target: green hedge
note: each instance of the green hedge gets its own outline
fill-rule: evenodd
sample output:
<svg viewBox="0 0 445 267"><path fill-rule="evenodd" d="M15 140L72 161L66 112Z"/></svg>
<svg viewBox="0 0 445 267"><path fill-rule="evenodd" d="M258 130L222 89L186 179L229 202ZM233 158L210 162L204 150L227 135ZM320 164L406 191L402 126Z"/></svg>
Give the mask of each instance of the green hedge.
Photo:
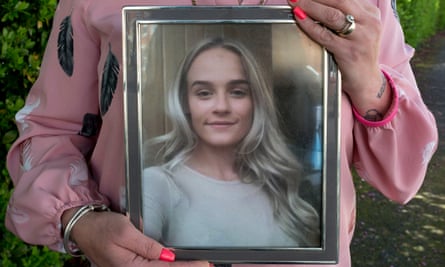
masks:
<svg viewBox="0 0 445 267"><path fill-rule="evenodd" d="M51 21L57 0L29 0L25 1L13 0L2 0L0 7L0 43L1 47L0 60L0 131L1 135L0 154L0 237L0 253L1 257L0 266L10 267L15 266L67 266L67 257L38 246L29 246L22 242L4 228L4 215L12 187L5 166L5 155L17 134L14 123L14 114L23 106L25 96L38 75L39 68L51 25ZM401 22L404 27L407 40L411 45L416 46L440 29L445 28L445 0L398 0L398 10Z"/></svg>
<svg viewBox="0 0 445 267"><path fill-rule="evenodd" d="M0 131L1 135L0 154L0 253L0 266L8 267L19 266L63 266L65 256L55 252L51 252L46 248L35 246L28 246L5 229L4 224L4 216L12 185L5 167L5 155L13 141L18 135L13 121L14 115L24 104L24 97L35 80L38 74L42 56L51 25L52 19L57 0L32 0L27 1L9 0L2 0L0 7L0 44L1 48L0 57Z"/></svg>
<svg viewBox="0 0 445 267"><path fill-rule="evenodd" d="M445 28L445 0L398 0L397 3L399 16L404 29L407 42L413 46L416 47L424 40L434 34L437 30Z"/></svg>

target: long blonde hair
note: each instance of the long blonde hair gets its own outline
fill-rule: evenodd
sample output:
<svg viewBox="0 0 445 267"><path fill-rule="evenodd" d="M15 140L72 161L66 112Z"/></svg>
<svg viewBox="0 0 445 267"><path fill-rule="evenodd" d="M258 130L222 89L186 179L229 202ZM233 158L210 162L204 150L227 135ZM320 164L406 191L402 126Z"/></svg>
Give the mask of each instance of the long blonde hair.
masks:
<svg viewBox="0 0 445 267"><path fill-rule="evenodd" d="M186 113L188 108L187 93L187 74L196 57L201 53L212 48L223 48L234 53L240 57L244 69L251 88L254 109L252 127L237 148L236 168L241 180L246 183L254 183L260 185L268 195L271 201L275 217L282 229L302 246L318 246L320 242L320 225L318 215L314 208L302 199L298 194L301 177L301 166L293 154L289 149L280 130L273 94L252 54L240 44L220 38L203 40L189 52L180 66L174 85L168 90L167 101L167 114L172 124L172 130L163 136L157 137L149 141L150 144L163 144L158 154L164 167L171 171L179 164L185 162L197 144L198 139L191 126L190 120Z"/></svg>

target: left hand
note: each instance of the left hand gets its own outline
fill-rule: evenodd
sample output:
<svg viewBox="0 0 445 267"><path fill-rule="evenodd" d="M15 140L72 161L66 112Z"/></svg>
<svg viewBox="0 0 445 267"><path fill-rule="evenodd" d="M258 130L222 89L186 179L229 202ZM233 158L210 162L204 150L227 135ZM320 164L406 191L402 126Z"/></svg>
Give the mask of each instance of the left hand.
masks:
<svg viewBox="0 0 445 267"><path fill-rule="evenodd" d="M296 17L296 20L301 29L311 38L332 53L342 74L342 86L343 90L350 98L353 104L362 115L365 115L368 110L375 109L384 114L390 106L390 92L389 88L383 89L386 91L384 95L379 94L382 86L382 74L379 65L379 55L381 32L380 10L374 5L368 1L358 0L299 0L295 2L288 0L291 7L298 7L307 15L304 19ZM355 30L347 35L340 35L335 32L344 28L346 21L346 15L352 15L355 19Z"/></svg>

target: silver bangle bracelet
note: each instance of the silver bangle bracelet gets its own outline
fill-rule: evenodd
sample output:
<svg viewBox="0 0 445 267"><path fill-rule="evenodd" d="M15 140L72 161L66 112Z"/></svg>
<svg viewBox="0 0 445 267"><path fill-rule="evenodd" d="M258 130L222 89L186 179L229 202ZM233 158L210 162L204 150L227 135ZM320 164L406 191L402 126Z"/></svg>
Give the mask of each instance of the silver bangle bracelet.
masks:
<svg viewBox="0 0 445 267"><path fill-rule="evenodd" d="M79 210L76 211L72 217L68 222L64 230L63 235L63 245L66 252L72 256L77 257L82 255L82 252L77 248L73 248L70 244L70 237L72 229L74 226L79 220L81 218L88 213L92 211L107 211L110 209L105 205L90 204L82 206Z"/></svg>

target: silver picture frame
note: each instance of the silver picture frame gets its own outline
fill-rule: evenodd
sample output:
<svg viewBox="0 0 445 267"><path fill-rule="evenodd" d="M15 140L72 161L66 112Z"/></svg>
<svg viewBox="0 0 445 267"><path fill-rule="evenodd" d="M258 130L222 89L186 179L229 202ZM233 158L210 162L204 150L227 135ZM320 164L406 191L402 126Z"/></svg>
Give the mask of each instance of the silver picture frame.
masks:
<svg viewBox="0 0 445 267"><path fill-rule="evenodd" d="M301 165L301 173L298 196L311 206L318 213L319 237L316 243L304 245L241 243L222 243L211 241L207 244L177 245L159 240L164 245L174 249L177 260L207 260L216 264L247 263L283 263L334 264L338 262L339 230L339 167L341 78L333 57L324 49L307 37L296 25L290 8L286 6L176 6L127 6L122 9L123 35L124 114L125 126L127 196L127 213L134 225L145 233L143 225L150 225L157 215L144 210L144 190L152 185L145 180L145 170L158 164L152 157L160 152L153 146L147 146L148 141L167 133L172 127L166 112L167 91L172 87L183 59L192 48L207 39L228 39L239 43L250 51L271 88L279 127L287 146ZM204 214L205 217L220 216L216 209L214 214ZM241 219L244 214L227 215ZM180 218L173 222L181 226ZM258 223L249 219L252 227ZM256 232L260 237L264 232ZM223 234L231 235L229 230ZM193 229L184 229L189 233Z"/></svg>

